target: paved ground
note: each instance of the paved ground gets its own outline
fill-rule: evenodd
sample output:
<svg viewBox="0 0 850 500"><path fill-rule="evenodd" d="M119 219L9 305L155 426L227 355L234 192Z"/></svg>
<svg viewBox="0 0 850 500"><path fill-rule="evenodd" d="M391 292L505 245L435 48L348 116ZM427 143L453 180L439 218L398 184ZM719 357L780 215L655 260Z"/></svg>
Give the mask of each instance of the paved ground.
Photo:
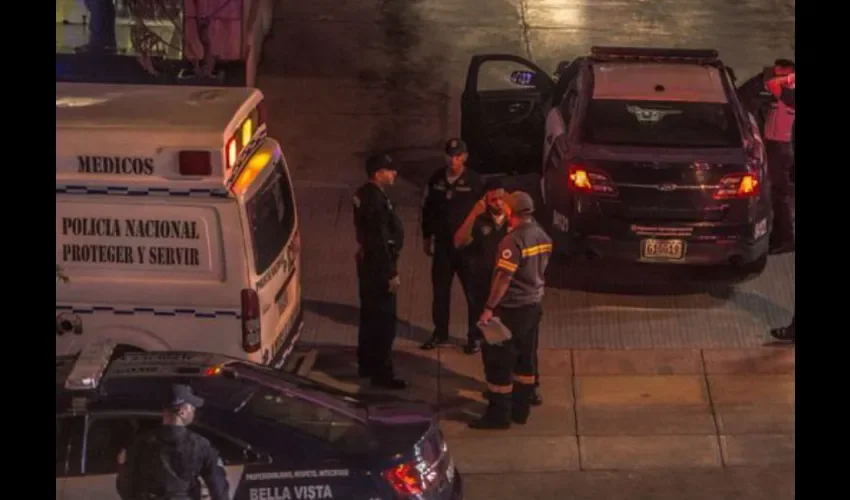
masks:
<svg viewBox="0 0 850 500"><path fill-rule="evenodd" d="M583 499L775 499L794 498L794 350L764 348L767 328L788 322L793 306L794 256L773 258L762 278L737 286L693 270L569 269L552 266L542 339L543 351L545 406L536 411L529 426L500 435L468 432L463 421L482 409L480 363L452 348L427 356L414 348L430 332L428 265L417 237L419 188L439 162L442 142L458 131L459 98L469 59L475 53L508 52L532 59L544 68L586 52L592 44L607 44L717 48L742 79L779 56L794 57L794 1L750 0L723 2L704 0L619 1L615 0L317 0L278 3L273 37L268 43L259 81L270 103L272 133L281 139L296 179L304 239L304 287L307 315L305 340L325 344L314 377L358 392L351 352L357 318L349 198L362 176L362 157L373 148L388 148L402 164L401 181L392 194L400 208L410 239L401 263L399 371L415 384L407 396L440 404L450 445L466 475L469 499L549 499L564 496ZM454 301L453 334L463 336L464 304Z"/></svg>
<svg viewBox="0 0 850 500"><path fill-rule="evenodd" d="M480 361L451 347L426 355L414 347L430 333L428 264L417 237L419 187L440 162L442 141L458 132L459 98L469 59L473 54L501 52L521 55L548 69L599 44L717 48L740 77L747 77L778 56L794 56L794 2L778 0L632 0L313 0L306 2L278 0L273 37L268 43L260 81L270 106L271 132L282 141L296 179L304 242L305 340L325 344L313 377L358 392L352 353L357 311L349 198L362 176L362 156L374 148L390 149L402 165L402 180L393 192L410 237L401 264L399 372L414 384L405 397L428 400L442 409L444 433L467 481L468 498L475 500L576 498L581 499L785 499L794 497L794 349L764 347L766 329L788 322L793 306L794 256L774 257L760 279L732 287L720 277L686 269L645 269L610 267L552 268L546 300L541 353L545 406L535 410L529 425L500 434L468 431L465 422L483 409ZM454 335L463 335L464 305L456 299L453 314Z"/></svg>
<svg viewBox="0 0 850 500"><path fill-rule="evenodd" d="M636 2L569 0L317 0L309 2L278 2L273 36L268 43L259 81L270 103L272 133L281 138L297 182L306 253L304 258L308 321L306 340L353 344L357 303L354 288L350 195L362 179L362 155L374 147L389 148L402 165L401 180L392 194L403 214L409 238L402 260L401 335L423 339L429 333L428 262L421 250L417 231L419 190L428 174L440 164L442 142L458 130L459 98L470 56L477 53L510 52L534 59L544 68L554 68L557 62L585 52L595 43L718 48L724 58L744 79L778 56L793 56L794 32L793 2L758 0L725 3L706 0ZM546 348L757 347L766 341L765 331L789 321L793 307L794 256L773 257L763 277L736 287L694 270L622 268L551 268L542 345ZM458 300L453 315L456 335L463 335L464 307Z"/></svg>
<svg viewBox="0 0 850 500"><path fill-rule="evenodd" d="M443 429L459 468L466 475L470 499L513 499L550 499L567 490L570 498L589 499L688 498L793 499L794 483L794 389L795 355L791 348L675 350L542 350L540 354L544 405L534 410L528 424L505 431L472 431L465 424L484 410L480 358L465 355L458 348L446 348L437 353L420 352L411 342L402 341L396 356L398 370L413 386L402 397L427 401L441 409ZM325 346L311 377L351 392L371 392L368 386L360 387L352 348Z"/></svg>

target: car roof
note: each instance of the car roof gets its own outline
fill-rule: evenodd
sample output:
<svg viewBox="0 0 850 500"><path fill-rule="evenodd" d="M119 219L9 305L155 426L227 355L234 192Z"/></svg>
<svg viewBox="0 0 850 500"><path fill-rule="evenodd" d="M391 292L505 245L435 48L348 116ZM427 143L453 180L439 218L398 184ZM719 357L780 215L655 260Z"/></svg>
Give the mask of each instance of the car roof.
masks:
<svg viewBox="0 0 850 500"><path fill-rule="evenodd" d="M728 96L722 80L723 76L717 66L687 63L651 62L617 62L599 62L592 64L594 83L592 100L629 100L679 102L694 102L723 104L728 103Z"/></svg>
<svg viewBox="0 0 850 500"><path fill-rule="evenodd" d="M199 130L223 134L235 116L256 105L263 98L259 90L248 88L108 84L56 82L56 128L91 129L117 129L182 132Z"/></svg>
<svg viewBox="0 0 850 500"><path fill-rule="evenodd" d="M140 405L158 410L162 402L159 396L170 383L188 383L194 387L196 381L207 389L215 392L214 397L218 406L237 408L244 402L246 392L254 389L244 386L242 371L249 370L248 377L262 377L294 394L299 394L308 400L317 401L314 396L319 392L321 400L344 413L349 413L360 405L359 401L339 391L316 382L219 354L187 351L162 351L158 352L125 352L112 354L102 373L96 388L81 390L67 389L66 382L72 374L78 355L56 357L57 393L57 412L66 406L84 400L124 400L130 398ZM239 366L240 374L235 380L228 376L217 376Z"/></svg>

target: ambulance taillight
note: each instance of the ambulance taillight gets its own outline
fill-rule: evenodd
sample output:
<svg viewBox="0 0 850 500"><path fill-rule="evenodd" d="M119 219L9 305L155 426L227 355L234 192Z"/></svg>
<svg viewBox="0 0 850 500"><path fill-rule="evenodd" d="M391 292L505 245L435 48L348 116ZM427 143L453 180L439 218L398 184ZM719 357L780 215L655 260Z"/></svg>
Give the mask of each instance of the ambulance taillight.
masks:
<svg viewBox="0 0 850 500"><path fill-rule="evenodd" d="M212 172L211 155L209 151L179 151L179 170L181 175L186 176L210 176Z"/></svg>
<svg viewBox="0 0 850 500"><path fill-rule="evenodd" d="M243 289L241 293L242 338L242 346L244 351L248 353L253 353L259 351L261 347L260 308L258 293L252 289Z"/></svg>
<svg viewBox="0 0 850 500"><path fill-rule="evenodd" d="M239 150L238 139L234 136L227 142L226 147L226 169L229 170L233 168L237 160Z"/></svg>

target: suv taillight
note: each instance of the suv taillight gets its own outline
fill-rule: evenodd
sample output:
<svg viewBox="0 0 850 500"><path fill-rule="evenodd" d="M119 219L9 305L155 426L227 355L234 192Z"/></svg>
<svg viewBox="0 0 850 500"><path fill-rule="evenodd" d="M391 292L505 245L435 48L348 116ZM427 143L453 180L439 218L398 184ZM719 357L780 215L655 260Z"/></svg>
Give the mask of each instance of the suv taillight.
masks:
<svg viewBox="0 0 850 500"><path fill-rule="evenodd" d="M404 463L383 472L383 476L390 484L396 493L403 496L420 495L424 490L424 484L421 475L413 464L408 463Z"/></svg>
<svg viewBox="0 0 850 500"><path fill-rule="evenodd" d="M757 196L760 192L760 182L757 174L748 173L743 174L735 174L726 176L721 179L719 186L714 195L714 199L732 199L749 198Z"/></svg>
<svg viewBox="0 0 850 500"><path fill-rule="evenodd" d="M252 353L259 351L261 347L260 307L258 295L256 291L252 289L243 289L241 293L242 338L242 345L245 352Z"/></svg>
<svg viewBox="0 0 850 500"><path fill-rule="evenodd" d="M589 170L582 166L578 165L570 165L568 172L568 189L572 191L577 192L607 196L617 196L618 192L612 180L604 173L597 171Z"/></svg>

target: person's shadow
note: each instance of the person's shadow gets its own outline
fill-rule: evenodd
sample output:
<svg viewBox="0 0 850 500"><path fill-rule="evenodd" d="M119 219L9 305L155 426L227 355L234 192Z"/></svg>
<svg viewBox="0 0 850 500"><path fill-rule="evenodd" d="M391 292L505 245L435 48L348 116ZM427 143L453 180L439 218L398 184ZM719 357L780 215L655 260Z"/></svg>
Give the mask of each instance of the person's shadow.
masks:
<svg viewBox="0 0 850 500"><path fill-rule="evenodd" d="M313 378L366 402L376 404L402 400L427 402L438 411L444 419L466 421L474 414L483 414L486 404L480 394L486 388L480 356L465 356L456 345L444 347L439 352L399 349L393 351L393 361L399 375L407 381L410 387L404 391L389 391L373 388L367 379L359 379L355 347L325 344L315 345L319 353L313 366ZM305 309L341 324L358 325L359 308L351 305L305 299L304 304ZM429 331L400 320L399 325L399 337L420 341L427 339L430 335ZM448 368L448 362L459 366L463 373Z"/></svg>
<svg viewBox="0 0 850 500"><path fill-rule="evenodd" d="M337 324L356 326L359 324L359 307L347 304L338 303L311 299L304 299L302 303L305 310L329 319ZM425 329L405 321L399 320L397 331L398 337L419 342L423 342L431 337L431 332Z"/></svg>

